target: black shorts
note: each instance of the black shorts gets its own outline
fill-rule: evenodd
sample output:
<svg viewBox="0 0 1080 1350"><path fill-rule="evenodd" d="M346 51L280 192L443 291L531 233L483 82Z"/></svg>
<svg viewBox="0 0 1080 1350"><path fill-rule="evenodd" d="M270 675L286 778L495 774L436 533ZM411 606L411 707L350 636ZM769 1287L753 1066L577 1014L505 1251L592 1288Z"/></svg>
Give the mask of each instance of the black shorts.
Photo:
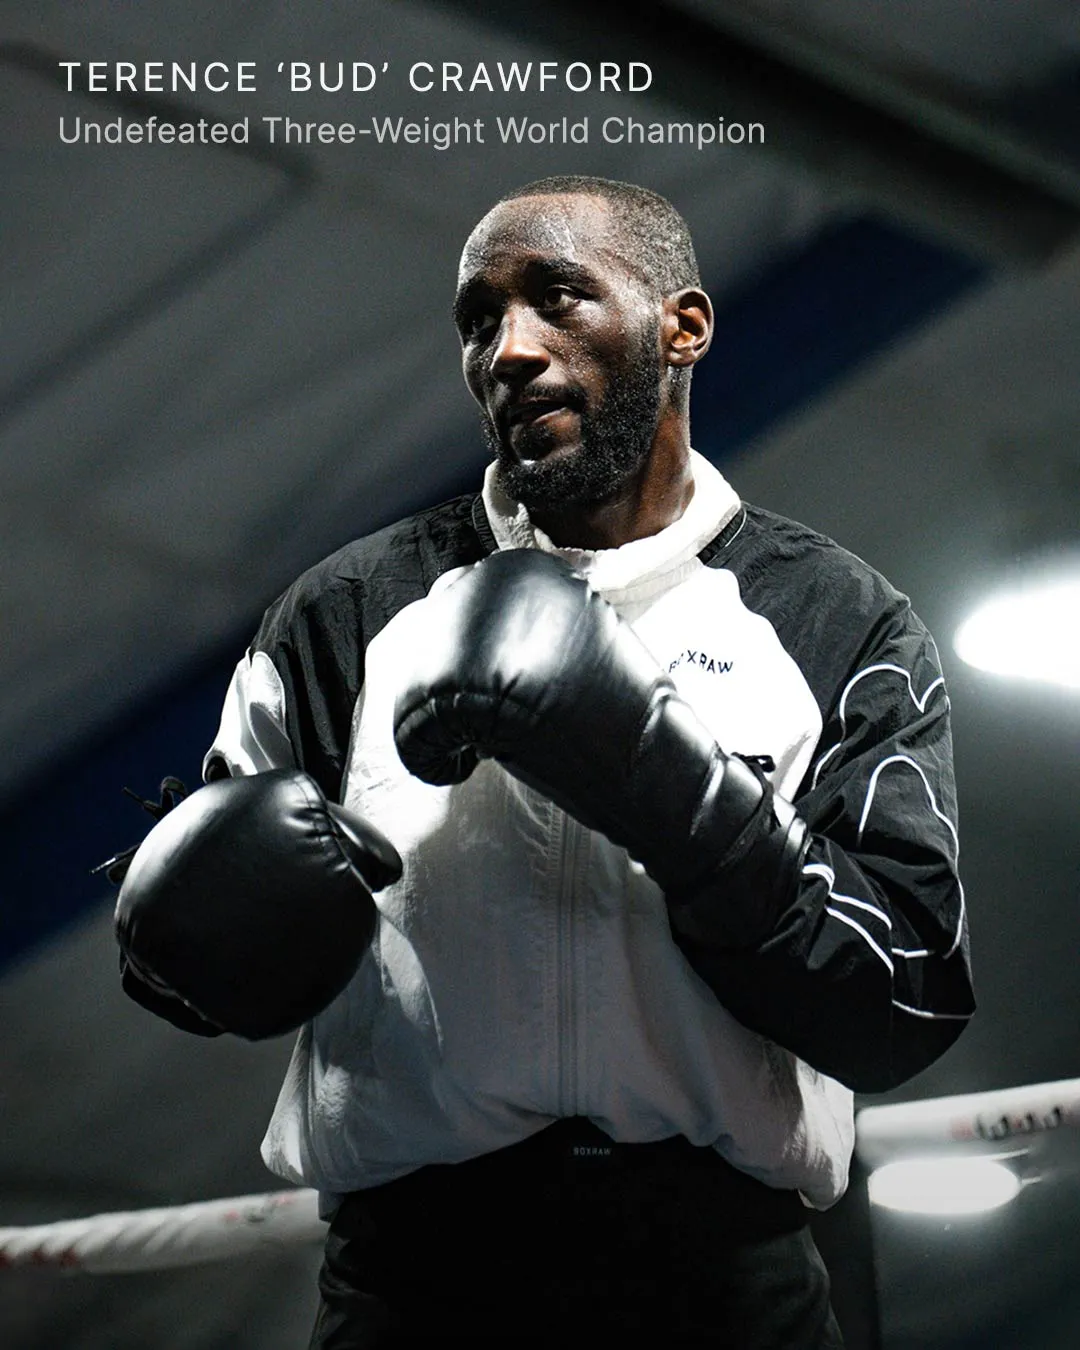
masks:
<svg viewBox="0 0 1080 1350"><path fill-rule="evenodd" d="M429 1166L386 1185L348 1196L332 1221L319 1283L321 1302L310 1350L367 1350L371 1347L469 1342L474 1345L716 1346L740 1350L830 1350L843 1344L829 1304L829 1279L807 1229L807 1211L796 1194L767 1187L731 1167L711 1149L694 1147L681 1137L654 1144L615 1144L587 1121L566 1119L524 1142L462 1164Z"/></svg>

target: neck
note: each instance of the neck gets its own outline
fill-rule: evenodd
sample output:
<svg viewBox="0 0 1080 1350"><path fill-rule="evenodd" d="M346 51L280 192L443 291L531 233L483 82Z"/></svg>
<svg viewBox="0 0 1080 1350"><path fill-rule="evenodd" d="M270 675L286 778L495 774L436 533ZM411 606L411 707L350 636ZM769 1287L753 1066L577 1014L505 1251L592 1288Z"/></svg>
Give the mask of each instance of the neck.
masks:
<svg viewBox="0 0 1080 1350"><path fill-rule="evenodd" d="M615 548L632 541L657 534L682 516L692 497L694 488L690 458L689 427L681 418L675 427L660 427L647 458L641 469L612 497L599 503L542 509L530 509L530 519L559 547L595 550Z"/></svg>

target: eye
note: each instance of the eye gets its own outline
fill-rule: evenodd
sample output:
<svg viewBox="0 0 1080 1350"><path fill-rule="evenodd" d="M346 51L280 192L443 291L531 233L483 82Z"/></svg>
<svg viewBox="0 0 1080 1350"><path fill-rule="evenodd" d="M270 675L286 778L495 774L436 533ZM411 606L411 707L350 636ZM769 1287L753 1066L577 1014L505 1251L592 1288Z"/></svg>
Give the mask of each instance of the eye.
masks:
<svg viewBox="0 0 1080 1350"><path fill-rule="evenodd" d="M499 321L498 315L490 310L478 309L461 317L459 329L463 341L468 342L478 340L497 328Z"/></svg>
<svg viewBox="0 0 1080 1350"><path fill-rule="evenodd" d="M541 308L548 312L561 313L572 309L581 298L580 293L565 283L553 283L544 289L541 299Z"/></svg>

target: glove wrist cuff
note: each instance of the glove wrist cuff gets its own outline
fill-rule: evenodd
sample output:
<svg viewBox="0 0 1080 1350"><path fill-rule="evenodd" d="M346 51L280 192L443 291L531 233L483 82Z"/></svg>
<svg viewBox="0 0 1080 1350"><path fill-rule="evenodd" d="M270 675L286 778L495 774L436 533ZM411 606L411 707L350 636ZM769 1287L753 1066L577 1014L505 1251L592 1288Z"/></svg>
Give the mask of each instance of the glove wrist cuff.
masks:
<svg viewBox="0 0 1080 1350"><path fill-rule="evenodd" d="M671 925L675 936L710 945L748 949L762 945L798 895L801 868L811 838L805 821L795 813L786 824L780 824L775 815L771 793L768 801L742 836L757 834L739 850L737 840L729 854L698 887L667 895Z"/></svg>

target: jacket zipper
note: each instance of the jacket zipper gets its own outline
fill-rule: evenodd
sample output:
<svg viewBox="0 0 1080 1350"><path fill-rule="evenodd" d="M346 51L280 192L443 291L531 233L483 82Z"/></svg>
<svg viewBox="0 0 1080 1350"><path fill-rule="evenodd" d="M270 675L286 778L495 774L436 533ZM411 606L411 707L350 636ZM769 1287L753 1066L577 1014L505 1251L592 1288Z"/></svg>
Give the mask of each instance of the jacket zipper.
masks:
<svg viewBox="0 0 1080 1350"><path fill-rule="evenodd" d="M557 1038L558 1062L558 1089L557 1098L560 1116L577 1115L577 1032L575 1012L576 1005L575 876L580 841L584 834L584 827L560 811L557 819L560 830L557 905L556 960L558 1033Z"/></svg>

